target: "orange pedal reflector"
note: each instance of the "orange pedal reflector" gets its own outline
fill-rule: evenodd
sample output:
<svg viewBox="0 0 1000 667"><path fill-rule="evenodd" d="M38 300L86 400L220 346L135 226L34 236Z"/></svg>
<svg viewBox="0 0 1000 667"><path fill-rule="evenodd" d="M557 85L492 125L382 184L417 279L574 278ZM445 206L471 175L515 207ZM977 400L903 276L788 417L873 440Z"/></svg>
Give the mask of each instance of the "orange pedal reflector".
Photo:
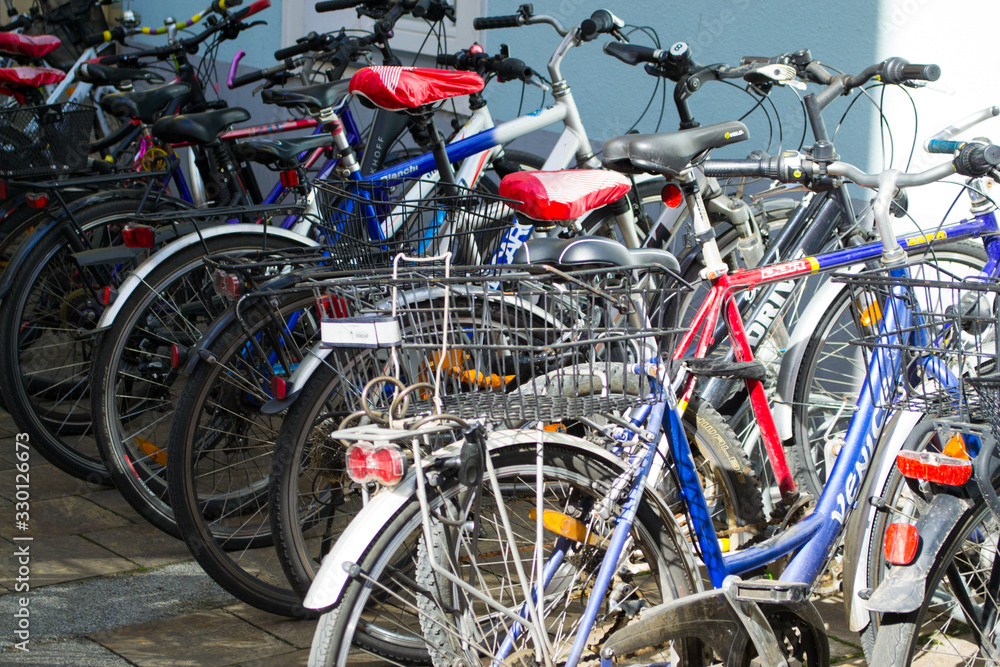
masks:
<svg viewBox="0 0 1000 667"><path fill-rule="evenodd" d="M558 422L543 426L543 430L551 432L564 433L568 432L563 424Z"/></svg>
<svg viewBox="0 0 1000 667"><path fill-rule="evenodd" d="M896 565L907 565L912 562L916 554L919 543L919 535L915 525L903 523L893 523L887 528L884 546L884 556L889 563Z"/></svg>
<svg viewBox="0 0 1000 667"><path fill-rule="evenodd" d="M918 452L907 450L901 450L896 459L897 468L904 477L926 481L949 486L959 486L965 483L970 479L972 471L972 464L970 460L958 458L935 452Z"/></svg>
<svg viewBox="0 0 1000 667"><path fill-rule="evenodd" d="M961 433L957 433L951 437L943 451L944 454L955 458L968 460L971 458L965 446L964 439Z"/></svg>
<svg viewBox="0 0 1000 667"><path fill-rule="evenodd" d="M165 450L157 446L152 442L140 436L135 436L135 441L141 451L151 458L155 462L161 466L167 466L167 456Z"/></svg>
<svg viewBox="0 0 1000 667"><path fill-rule="evenodd" d="M593 545L598 544L598 537L592 533L588 534L587 527L580 521L567 515L550 510L544 510L542 518L543 525L547 530L577 542ZM537 511L532 508L529 512L529 518L534 522L537 518Z"/></svg>

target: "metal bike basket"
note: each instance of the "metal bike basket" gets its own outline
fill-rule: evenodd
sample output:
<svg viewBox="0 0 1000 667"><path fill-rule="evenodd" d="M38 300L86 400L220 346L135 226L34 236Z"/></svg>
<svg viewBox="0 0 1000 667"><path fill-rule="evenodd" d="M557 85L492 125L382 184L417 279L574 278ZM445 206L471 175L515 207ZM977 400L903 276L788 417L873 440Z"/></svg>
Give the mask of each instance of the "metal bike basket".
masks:
<svg viewBox="0 0 1000 667"><path fill-rule="evenodd" d="M494 195L455 185L450 193L444 194L439 183L410 179L373 181L321 181L317 183L317 195L320 217L318 240L328 246L331 258L345 268L371 269L389 266L394 256L401 252L413 257L427 257L451 252L456 265L476 265L497 264L502 256L509 262L514 252L530 231L528 227L512 226L515 212L508 205L509 201Z"/></svg>
<svg viewBox="0 0 1000 667"><path fill-rule="evenodd" d="M351 279L331 281L318 288L327 308L322 339L328 345L346 348L367 348L378 361L372 365L399 382L374 398L389 403L399 387L421 385L410 393L410 412L439 411L464 418L509 423L539 422L553 423L589 415L614 412L657 399L645 369L661 360L660 350L676 332L668 323L668 305L681 289L670 273L658 266L564 272L540 267L507 266L476 276L474 266L402 268L397 276L368 276L363 283Z"/></svg>
<svg viewBox="0 0 1000 667"><path fill-rule="evenodd" d="M997 311L1000 286L979 276L963 277L951 275L940 267L934 267L934 280L924 276L904 278L889 275L885 270L868 271L853 275L837 275L837 279L848 284L852 300L852 313L858 345L864 354L864 365L844 369L845 375L855 372L864 377L864 385L876 398L876 404L936 415L960 417L980 421L988 411L978 392L969 390L968 380L996 373L998 360ZM876 366L884 380L881 387L873 387L865 371L875 351ZM892 372L893 359L899 357L902 371L898 375ZM895 331L891 334L885 333L888 327ZM890 294L897 298L888 301Z"/></svg>
<svg viewBox="0 0 1000 667"><path fill-rule="evenodd" d="M89 151L90 135L94 124L95 110L89 106L67 103L62 104L0 109L0 176L9 177L45 176L63 174L79 170L85 166Z"/></svg>

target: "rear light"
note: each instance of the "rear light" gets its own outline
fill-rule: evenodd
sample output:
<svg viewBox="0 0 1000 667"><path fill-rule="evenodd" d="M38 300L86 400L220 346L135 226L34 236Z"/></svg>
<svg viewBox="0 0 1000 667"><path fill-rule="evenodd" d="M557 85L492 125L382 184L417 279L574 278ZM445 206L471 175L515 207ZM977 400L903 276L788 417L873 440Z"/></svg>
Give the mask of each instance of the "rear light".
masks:
<svg viewBox="0 0 1000 667"><path fill-rule="evenodd" d="M970 460L957 458L934 452L918 452L907 450L901 450L896 459L897 467L904 477L950 486L959 486L966 483L970 479L972 471L972 464Z"/></svg>
<svg viewBox="0 0 1000 667"><path fill-rule="evenodd" d="M272 398L282 400L286 398L286 380L279 376L272 376L270 381Z"/></svg>
<svg viewBox="0 0 1000 667"><path fill-rule="evenodd" d="M280 180L283 186L287 188L297 186L300 182L299 175L297 170L292 169L280 172Z"/></svg>
<svg viewBox="0 0 1000 667"><path fill-rule="evenodd" d="M369 443L361 442L350 446L345 455L347 471L349 476L355 483L364 484L374 481L385 486L394 486L401 480L405 471L405 459L400 448L395 445L390 445L375 446Z"/></svg>
<svg viewBox="0 0 1000 667"><path fill-rule="evenodd" d="M327 294L316 299L315 302L318 314L321 319L336 319L348 317L348 308L347 301L344 297Z"/></svg>
<svg viewBox="0 0 1000 667"><path fill-rule="evenodd" d="M919 543L919 535L917 529L914 525L903 523L893 523L888 526L886 533L884 545L884 555L886 560L893 565L907 565L912 562L916 554Z"/></svg>
<svg viewBox="0 0 1000 667"><path fill-rule="evenodd" d="M218 269L213 272L212 278L214 291L219 296L234 301L239 298L242 290L242 285L239 276Z"/></svg>
<svg viewBox="0 0 1000 667"><path fill-rule="evenodd" d="M126 247L133 248L152 249L155 244L155 231L152 227L143 225L126 225L121 231L123 243Z"/></svg>
<svg viewBox="0 0 1000 667"><path fill-rule="evenodd" d="M678 208L683 202L683 194L680 188L674 184L667 184L661 192L661 199L666 206L670 208Z"/></svg>
<svg viewBox="0 0 1000 667"><path fill-rule="evenodd" d="M171 344L171 368L175 370L181 366L187 359L188 353L188 349L177 344Z"/></svg>
<svg viewBox="0 0 1000 667"><path fill-rule="evenodd" d="M117 289L109 286L104 287L99 289L97 297L100 304L104 306L108 306L114 302L118 295Z"/></svg>
<svg viewBox="0 0 1000 667"><path fill-rule="evenodd" d="M30 193L25 196L26 203L30 208L41 209L47 206L49 202L46 194L42 193Z"/></svg>

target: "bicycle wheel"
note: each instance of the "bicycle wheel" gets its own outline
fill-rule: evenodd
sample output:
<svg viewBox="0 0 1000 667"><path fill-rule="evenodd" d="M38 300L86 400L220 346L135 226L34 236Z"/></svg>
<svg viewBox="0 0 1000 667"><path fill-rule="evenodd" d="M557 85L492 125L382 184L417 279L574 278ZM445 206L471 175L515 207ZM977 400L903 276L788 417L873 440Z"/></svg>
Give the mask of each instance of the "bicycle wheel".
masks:
<svg viewBox="0 0 1000 667"><path fill-rule="evenodd" d="M100 455L115 485L134 509L154 525L175 537L179 536L167 496L166 467L167 440L174 410L186 380L172 365L173 345L180 350L191 349L206 329L232 303L213 293L211 270L203 262L205 255L226 252L235 255L262 249L265 237L257 232L212 237L184 249L166 259L149 274L130 296L115 318L112 326L99 339L91 370L92 393L90 404ZM269 236L266 241L269 248L280 249L303 245L282 237Z"/></svg>
<svg viewBox="0 0 1000 667"><path fill-rule="evenodd" d="M996 665L1000 657L1000 595L997 590L1000 585L1000 525L981 498L958 522L942 548L937 562L927 578L927 586L923 602L918 610L907 614L887 614L883 616L877 632L871 664L898 665L929 664Z"/></svg>
<svg viewBox="0 0 1000 667"><path fill-rule="evenodd" d="M798 368L792 370L795 374L792 415L794 441L786 450L788 461L797 483L817 498L822 489L833 458L827 459L828 442L832 453L845 433L858 395L867 371L861 347L850 343L858 337L851 311L852 306L850 292L845 286L827 306L819 324L810 336ZM935 281L951 281L978 274L986 263L986 254L981 241L958 241L940 247L910 268L913 278Z"/></svg>
<svg viewBox="0 0 1000 667"><path fill-rule="evenodd" d="M485 614L483 601L465 600L459 605L456 592L431 573L427 560L445 546L440 542L429 548L423 537L419 502L413 499L397 511L358 563L366 575L350 581L335 608L322 617L314 637L310 665L346 665L352 658L352 641L381 656L380 646L394 652L403 646L412 647L414 657L439 666L460 655L473 665L492 656L512 624L501 614ZM427 489L433 517L449 512L463 519L469 518L468 497L478 492L481 502L476 540L465 533L456 536L458 574L500 607L518 613L524 598L521 583L533 587L537 582L519 580L511 557L531 558L535 548L535 522L529 517L541 489L545 508L586 520L594 503L600 502L621 471L616 463L564 444L547 442L539 455L535 440L526 432L506 433L513 444L491 454L499 486L504 489L502 503L497 503L488 482L480 489L466 489L451 478ZM623 559L609 609L594 638L597 645L618 621L627 622L625 611L686 595L697 589L699 579L672 516L651 498L641 502L631 534L630 557ZM546 592L544 623L552 655L562 655L574 637L580 610L589 597L583 590L590 583L603 551L599 545L583 547L564 560ZM529 633L523 633L504 664L518 664L516 656L534 659ZM509 516L515 543L510 545L501 529L500 508ZM605 526L591 523L592 533L600 543L606 537ZM674 647L683 657L694 658L699 653L691 646ZM471 660L461 643L462 636L477 650ZM461 614L444 612L450 598ZM543 547L549 552L556 540L550 536ZM532 572L532 565L526 561L523 572ZM433 531L443 531L440 523L434 522Z"/></svg>
<svg viewBox="0 0 1000 667"><path fill-rule="evenodd" d="M74 252L64 235L53 229L27 254L11 284L11 290L0 307L0 371L6 379L2 388L7 409L21 429L29 434L33 446L49 461L71 475L96 483L109 483L109 477L99 457L92 433L89 405L89 368L93 354L93 341L88 332L93 329L102 310L96 291L103 287L116 287L145 256L141 253L133 260L119 266L81 269L72 257ZM119 243L119 229L140 209L145 212L176 206L175 202L142 202L140 193L124 192L107 200L74 211L74 217L93 247L104 247Z"/></svg>
<svg viewBox="0 0 1000 667"><path fill-rule="evenodd" d="M201 364L191 376L177 402L167 444L167 476L170 505L179 531L196 559L213 579L240 600L269 612L290 616L309 615L301 606L299 597L289 586L272 547L266 492L272 452L283 414L265 414L260 407L271 398L270 379L279 364L295 365L319 334L319 323L312 311L313 297L311 291L284 297L277 307L262 302L243 314L243 324L234 321L208 350L215 362Z"/></svg>

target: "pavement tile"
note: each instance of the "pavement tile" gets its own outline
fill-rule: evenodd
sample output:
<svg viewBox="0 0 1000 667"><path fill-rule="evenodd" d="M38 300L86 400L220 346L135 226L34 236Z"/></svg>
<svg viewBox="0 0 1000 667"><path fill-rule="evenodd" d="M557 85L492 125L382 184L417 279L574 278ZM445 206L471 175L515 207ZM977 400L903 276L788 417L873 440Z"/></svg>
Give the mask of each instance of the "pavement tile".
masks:
<svg viewBox="0 0 1000 667"><path fill-rule="evenodd" d="M102 488L86 495L86 499L102 507L128 519L136 523L147 523L131 506L125 499L118 490L113 488L109 489Z"/></svg>
<svg viewBox="0 0 1000 667"><path fill-rule="evenodd" d="M304 667L308 665L309 649L304 649L289 653L253 660L237 663L239 667L274 667L279 665L282 667ZM384 661L380 664L388 665Z"/></svg>
<svg viewBox="0 0 1000 667"><path fill-rule="evenodd" d="M134 564L79 536L73 535L45 535L30 542L31 567L30 580L32 588L101 575L106 575L135 569ZM14 580L17 570L13 547L5 546L0 557L0 582L7 586ZM40 533L33 531L36 536Z"/></svg>
<svg viewBox="0 0 1000 667"><path fill-rule="evenodd" d="M310 648L317 621L313 620L294 619L269 613L241 603L227 607L226 610L251 624L276 636L297 648Z"/></svg>
<svg viewBox="0 0 1000 667"><path fill-rule="evenodd" d="M0 654L0 664L15 666L78 667L84 665L91 667L127 667L131 664L94 641L84 638L74 638L69 640L45 643L29 643L29 652L25 653L14 649L8 649Z"/></svg>
<svg viewBox="0 0 1000 667"><path fill-rule="evenodd" d="M184 542L166 534L146 522L85 533L85 537L113 552L145 568L150 568L193 559Z"/></svg>
<svg viewBox="0 0 1000 667"><path fill-rule="evenodd" d="M91 484L75 478L50 464L33 460L30 469L30 488L32 500L36 501L72 495L85 495L107 488L97 485ZM13 474L4 475L3 480L0 484L0 495L12 498L14 479Z"/></svg>
<svg viewBox="0 0 1000 667"><path fill-rule="evenodd" d="M128 525L132 522L81 497L71 496L31 502L30 534L37 539L91 532L119 526ZM15 532L11 521L0 522L0 535L8 539Z"/></svg>
<svg viewBox="0 0 1000 667"><path fill-rule="evenodd" d="M140 667L196 667L209 667L238 664L252 660L261 660L289 653L291 647L286 643L232 615L219 610L198 612L164 620L94 633L90 637ZM272 659L269 664L284 664L282 660Z"/></svg>

